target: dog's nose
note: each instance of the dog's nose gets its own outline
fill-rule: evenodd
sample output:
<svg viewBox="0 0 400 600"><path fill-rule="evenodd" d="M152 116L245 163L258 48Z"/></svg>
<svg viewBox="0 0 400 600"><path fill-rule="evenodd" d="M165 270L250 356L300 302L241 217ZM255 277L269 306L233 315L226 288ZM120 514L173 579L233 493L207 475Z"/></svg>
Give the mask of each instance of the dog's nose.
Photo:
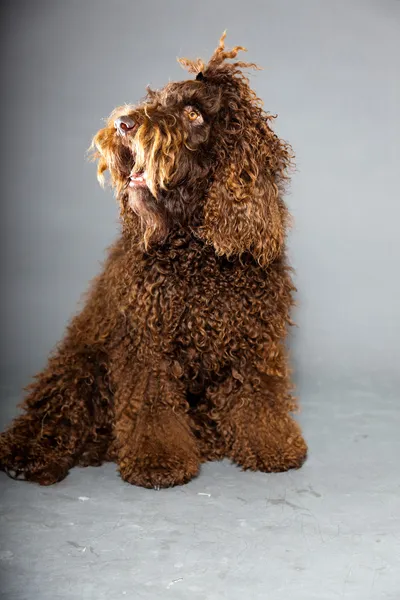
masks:
<svg viewBox="0 0 400 600"><path fill-rule="evenodd" d="M124 116L120 117L114 121L114 125L119 134L124 135L128 132L133 130L134 129L135 129L136 124L134 120L130 117L128 116Z"/></svg>

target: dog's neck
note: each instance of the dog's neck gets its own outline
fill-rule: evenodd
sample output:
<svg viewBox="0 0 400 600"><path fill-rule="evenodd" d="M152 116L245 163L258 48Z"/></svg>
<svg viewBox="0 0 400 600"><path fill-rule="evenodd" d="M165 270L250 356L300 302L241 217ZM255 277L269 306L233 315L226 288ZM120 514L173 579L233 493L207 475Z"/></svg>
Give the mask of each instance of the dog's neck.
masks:
<svg viewBox="0 0 400 600"><path fill-rule="evenodd" d="M162 191L157 199L147 189L141 190L129 196L124 203L123 228L126 234L134 239L139 243L142 239L144 247L161 246L175 239L180 240L184 238L198 237L196 233L203 223L203 211L206 195L207 181L188 187L180 186L170 191Z"/></svg>

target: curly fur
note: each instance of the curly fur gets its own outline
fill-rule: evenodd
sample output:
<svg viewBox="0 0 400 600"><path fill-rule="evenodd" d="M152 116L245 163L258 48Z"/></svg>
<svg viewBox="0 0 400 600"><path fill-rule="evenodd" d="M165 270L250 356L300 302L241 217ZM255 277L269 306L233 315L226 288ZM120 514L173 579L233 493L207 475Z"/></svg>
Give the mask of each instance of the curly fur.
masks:
<svg viewBox="0 0 400 600"><path fill-rule="evenodd" d="M185 483L198 473L201 462L229 457L243 468L271 472L300 467L308 450L292 414L295 408L285 343L294 289L285 255L285 239L289 216L282 195L292 157L291 147L279 139L271 129L272 116L264 111L242 70L256 65L232 61L243 48L225 49L224 36L209 62L179 60L197 78L167 85L160 91L149 90L144 101L137 106L127 105L117 108L95 137L92 146L101 182L107 168L120 205L122 229L120 238L111 249L101 274L94 280L81 313L75 317L43 370L29 387L22 413L0 437L0 465L9 475L48 485L63 479L73 465L97 465L108 460L117 461L123 480L147 487L164 487ZM127 115L135 127L123 134L115 128L115 119ZM145 173L147 186L130 186L134 173Z"/></svg>

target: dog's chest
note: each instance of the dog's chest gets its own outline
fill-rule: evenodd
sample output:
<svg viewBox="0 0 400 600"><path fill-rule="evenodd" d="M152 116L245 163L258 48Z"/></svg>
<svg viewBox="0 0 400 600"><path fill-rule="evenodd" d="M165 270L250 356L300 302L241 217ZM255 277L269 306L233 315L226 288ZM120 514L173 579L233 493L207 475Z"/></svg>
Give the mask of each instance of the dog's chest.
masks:
<svg viewBox="0 0 400 600"><path fill-rule="evenodd" d="M201 252L186 249L169 254L166 259L153 260L141 273L136 282L132 300L135 306L135 318L142 335L152 343L156 340L166 351L181 355L183 361L207 363L207 369L216 369L218 363L224 363L249 342L249 337L259 326L257 304L259 300L255 291L261 289L259 285L260 270L256 267L219 258L211 249L204 248Z"/></svg>

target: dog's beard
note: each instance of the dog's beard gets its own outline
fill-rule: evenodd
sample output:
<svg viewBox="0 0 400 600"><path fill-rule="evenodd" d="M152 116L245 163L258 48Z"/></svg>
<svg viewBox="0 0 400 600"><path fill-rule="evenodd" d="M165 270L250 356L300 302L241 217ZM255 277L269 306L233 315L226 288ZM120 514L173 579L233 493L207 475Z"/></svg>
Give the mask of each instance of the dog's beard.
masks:
<svg viewBox="0 0 400 600"><path fill-rule="evenodd" d="M138 172L145 172L147 186L155 198L161 190L168 190L178 175L177 170L179 162L179 156L185 141L183 134L178 130L173 130L170 123L165 122L153 123L149 121L145 121L139 128L135 136L133 143L133 153L135 157L135 163L134 170Z"/></svg>
<svg viewBox="0 0 400 600"><path fill-rule="evenodd" d="M171 213L167 208L165 196L175 195L174 190L176 186L178 174L177 169L184 139L182 134L177 130L170 129L172 123L163 122L159 123L152 123L146 120L139 128L132 143L132 152L134 159L134 164L128 185L128 207L139 217L144 246L147 250L151 242L162 242L167 236L172 226L174 220ZM142 177L145 182L138 185L138 174Z"/></svg>
<svg viewBox="0 0 400 600"><path fill-rule="evenodd" d="M129 191L128 206L139 218L144 246L146 251L152 241L162 242L168 234L170 224L167 212L164 205L155 198L147 187L140 187Z"/></svg>
<svg viewBox="0 0 400 600"><path fill-rule="evenodd" d="M162 243L175 223L186 221L187 202L182 199L181 187L191 169L191 153L184 156L187 146L186 133L175 128L176 120L172 115L166 115L157 122L147 112L133 139L128 137L121 138L110 127L103 130L94 138L93 146L97 151L99 160L98 175L100 181L104 182L103 172L108 168L121 206L121 215L127 229L137 228L138 221L144 248L148 249L151 243ZM134 219L132 213L138 217Z"/></svg>

